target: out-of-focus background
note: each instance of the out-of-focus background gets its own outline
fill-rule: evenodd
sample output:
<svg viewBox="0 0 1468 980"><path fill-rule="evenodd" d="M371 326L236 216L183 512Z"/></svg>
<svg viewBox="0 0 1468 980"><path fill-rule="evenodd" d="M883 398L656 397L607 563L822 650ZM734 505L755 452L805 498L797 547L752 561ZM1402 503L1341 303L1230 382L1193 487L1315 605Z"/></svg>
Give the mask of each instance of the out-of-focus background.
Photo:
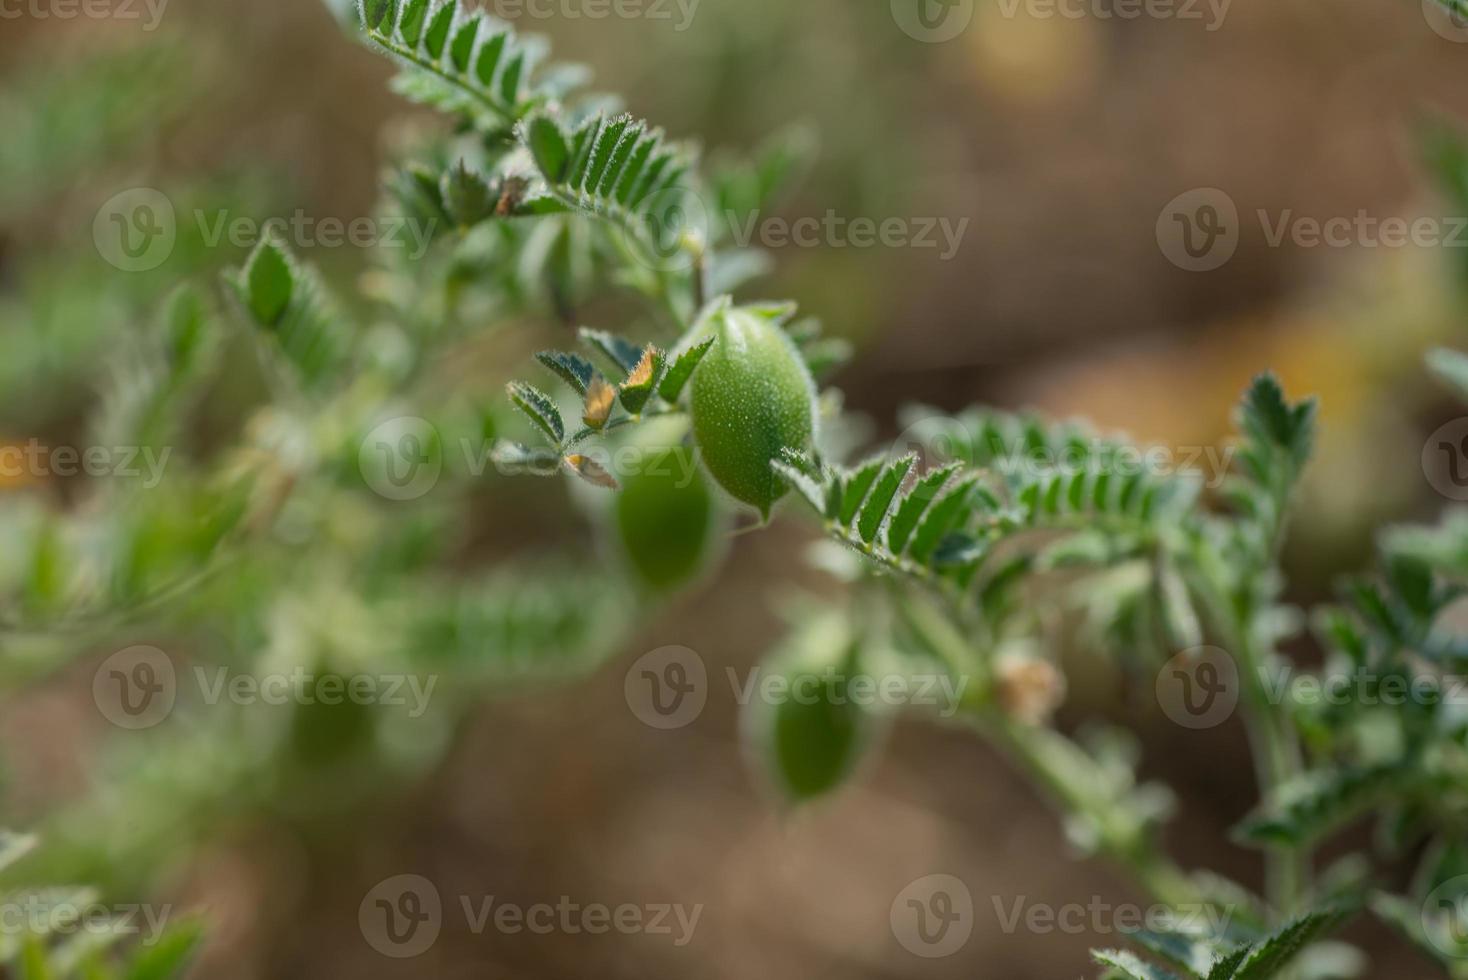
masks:
<svg viewBox="0 0 1468 980"><path fill-rule="evenodd" d="M1434 167L1430 132L1468 118L1468 31L1410 0L1236 0L1126 18L1113 3L963 0L945 8L954 37L927 40L886 3L696 0L628 5L637 15L587 16L597 4L558 0L488 8L595 70L597 88L624 93L630 109L715 154L747 148L792 123L808 127L820 149L779 216L902 219L910 230L933 226L933 245L774 247L775 272L743 295L797 299L856 351L834 382L880 439L905 404L1027 406L1176 446L1216 446L1227 437L1230 407L1252 374L1273 367L1292 393L1321 395L1323 436L1286 560L1293 598L1312 600L1365 561L1378 522L1435 513L1443 504L1420 463L1426 436L1456 414L1419 366L1424 349L1463 335L1468 235L1450 216L1467 213ZM1074 860L1054 817L998 757L961 731L903 724L875 766L831 803L790 816L771 803L742 759L733 692L720 683L692 726L658 732L627 710L623 674L638 654L672 643L693 648L715 672L748 670L781 632L776 601L793 587L835 588L787 559L808 530L786 519L767 533L737 537L717 574L639 625L606 665L569 683L518 688L475 708L427 770L392 776L348 812L305 821L309 803L216 813L184 860L117 871L116 884L207 910L212 932L199 975L226 980L308 977L1000 977L1021 980L1089 975L1085 949L1115 941L1093 932L1006 930L1000 905L1140 901L1107 866ZM60 2L0 5L0 444L74 432L89 407L93 332L137 319L175 280L211 277L243 255L184 230L170 260L147 274L120 274L93 247L93 221L102 203L126 187L160 188L180 207L348 220L372 213L392 141L436 120L388 93L392 65L360 46L318 2L177 0L123 15L59 17ZM1134 725L1146 746L1143 772L1172 781L1183 802L1167 838L1185 865L1216 868L1258 883L1257 855L1218 843L1255 797L1237 728L1185 734L1077 650L1062 726L1100 716ZM92 791L100 744L119 735L92 707L89 684L105 642L67 670L44 672L0 703L3 823L23 825ZM686 947L659 935L476 934L456 901L461 894L505 902L701 903L702 919ZM975 896L974 935L955 956L915 959L888 929L889 906L908 883L934 872L959 876ZM407 872L434 880L448 907L434 948L412 961L385 957L363 938L358 907L377 882ZM536 529L547 508L536 488L487 489L478 561L508 566L566 542ZM1196 272L1176 239L1199 202L1232 204L1230 256ZM1426 976L1423 966L1365 926L1353 936L1374 954L1373 977ZM1371 219L1431 219L1457 246L1385 243ZM351 246L306 253L334 281L352 284L367 260ZM1338 242L1311 245L1297 222L1349 219ZM489 393L522 368L529 341L482 377ZM67 487L8 486L0 492L66 500ZM168 840L170 803L157 798L151 837ZM227 419L228 390L205 409Z"/></svg>

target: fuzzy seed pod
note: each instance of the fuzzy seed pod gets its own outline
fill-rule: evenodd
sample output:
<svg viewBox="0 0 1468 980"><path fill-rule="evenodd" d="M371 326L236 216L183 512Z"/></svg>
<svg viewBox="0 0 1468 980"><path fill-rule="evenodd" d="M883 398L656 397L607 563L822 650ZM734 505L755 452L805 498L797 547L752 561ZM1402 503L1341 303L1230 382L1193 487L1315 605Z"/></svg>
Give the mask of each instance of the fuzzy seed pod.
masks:
<svg viewBox="0 0 1468 980"><path fill-rule="evenodd" d="M717 341L697 367L691 382L691 406L694 435L707 470L731 496L756 508L767 519L772 505L787 489L770 468L783 449L807 450L814 436L816 422L815 383L791 339L767 317L738 307L720 313L713 327Z"/></svg>

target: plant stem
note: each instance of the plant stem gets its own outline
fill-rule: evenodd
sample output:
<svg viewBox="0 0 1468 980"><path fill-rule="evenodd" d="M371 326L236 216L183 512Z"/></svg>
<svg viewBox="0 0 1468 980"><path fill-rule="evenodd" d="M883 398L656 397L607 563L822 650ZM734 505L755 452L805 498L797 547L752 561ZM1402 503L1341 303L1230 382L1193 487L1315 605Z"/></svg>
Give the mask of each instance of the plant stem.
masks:
<svg viewBox="0 0 1468 980"><path fill-rule="evenodd" d="M1236 650L1243 680L1244 720L1263 799L1269 799L1284 785L1301 775L1302 762L1297 741L1269 697L1264 677L1273 653L1259 649L1246 633L1239 638ZM1301 911L1309 881L1310 854L1305 844L1297 847L1271 847L1266 853L1266 892L1272 905L1280 915L1288 917Z"/></svg>
<svg viewBox="0 0 1468 980"><path fill-rule="evenodd" d="M977 626L977 641L944 616L937 606L894 587L892 594L899 615L918 642L954 672L973 672L958 718L997 748L1047 794L1066 816L1087 821L1097 830L1095 851L1123 870L1154 901L1174 908L1216 904L1188 874L1153 846L1138 822L1120 819L1112 794L1098 782L1095 760L1068 737L1050 728L1025 725L1010 719L996 709L988 661L983 651L993 646L981 624Z"/></svg>
<svg viewBox="0 0 1468 980"><path fill-rule="evenodd" d="M1193 578L1194 590L1204 604L1218 636L1238 664L1242 712L1261 799L1267 801L1284 785L1299 776L1304 766L1296 738L1271 697L1265 678L1275 654L1261 643L1250 627L1251 618L1230 603L1225 589L1205 572ZM1301 912L1310 877L1310 850L1303 845L1294 848L1272 847L1266 851L1266 896L1276 913L1284 917Z"/></svg>

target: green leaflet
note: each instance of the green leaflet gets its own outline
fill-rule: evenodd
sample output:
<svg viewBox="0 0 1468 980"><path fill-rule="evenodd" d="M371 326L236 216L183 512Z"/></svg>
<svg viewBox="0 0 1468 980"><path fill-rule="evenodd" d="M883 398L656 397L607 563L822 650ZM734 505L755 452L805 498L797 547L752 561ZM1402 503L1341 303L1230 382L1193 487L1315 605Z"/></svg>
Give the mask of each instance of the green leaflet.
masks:
<svg viewBox="0 0 1468 980"><path fill-rule="evenodd" d="M716 340L716 336L711 336L684 349L667 368L659 388L659 396L670 404L676 402L699 363L708 352Z"/></svg>
<svg viewBox="0 0 1468 980"><path fill-rule="evenodd" d="M458 165L444 173L441 186L441 197L448 215L458 226L467 228L485 219L494 211L495 197L484 177L478 173L470 170L462 159Z"/></svg>
<svg viewBox="0 0 1468 980"><path fill-rule="evenodd" d="M279 242L263 238L240 271L226 274L226 281L232 286L250 319L270 336L270 342L303 388L322 389L339 380L350 357L351 340L347 324L312 269L294 261Z"/></svg>
<svg viewBox="0 0 1468 980"><path fill-rule="evenodd" d="M1295 467L1303 465L1313 445L1316 404L1312 398L1290 405L1277 379L1273 374L1264 374L1257 377L1247 392L1239 413L1240 428L1257 442L1279 449Z"/></svg>
<svg viewBox="0 0 1468 980"><path fill-rule="evenodd" d="M884 458L876 457L863 463L848 475L844 481L840 507L837 518L840 524L849 527L856 516L863 502L884 466Z"/></svg>
<svg viewBox="0 0 1468 980"><path fill-rule="evenodd" d="M1298 846L1315 841L1361 813L1377 802L1390 797L1402 777L1402 764L1394 763L1371 768L1336 768L1316 771L1280 788L1278 798L1244 819L1236 829L1236 837L1260 845Z"/></svg>
<svg viewBox="0 0 1468 980"><path fill-rule="evenodd" d="M782 459L775 461L771 465L777 476L796 491L801 497L807 501L818 514L824 513L827 505L827 489L820 479L812 474L797 452L787 449L782 452Z"/></svg>
<svg viewBox="0 0 1468 980"><path fill-rule="evenodd" d="M537 166L548 181L553 184L559 183L564 179L570 163L570 148L558 125L549 116L541 115L531 118L522 135L522 140L530 151Z"/></svg>
<svg viewBox="0 0 1468 980"><path fill-rule="evenodd" d="M969 479L964 479L948 490L929 508L919 524L908 552L917 562L924 563L931 557L945 535L966 516L970 508L974 483Z"/></svg>
<svg viewBox="0 0 1468 980"><path fill-rule="evenodd" d="M469 117L483 130L507 132L535 108L538 98L531 75L543 47L534 38L519 39L510 28L478 12L460 0L449 0L436 6L426 0L411 0L399 11L396 3L368 0L363 12L369 38L404 65L395 88L406 97L450 113ZM579 81L584 73L548 70L545 99L565 96L568 84Z"/></svg>
<svg viewBox="0 0 1468 980"><path fill-rule="evenodd" d="M1247 956L1235 965L1225 961L1208 974L1207 980L1269 980L1313 940L1340 923L1347 913L1342 909L1327 909L1306 914L1292 921L1271 935L1250 945L1250 950Z"/></svg>
<svg viewBox="0 0 1468 980"><path fill-rule="evenodd" d="M1104 975L1132 980L1185 980L1272 980L1312 942L1341 922L1349 912L1348 907L1329 907L1299 916L1268 935L1242 943L1227 943L1226 938L1177 933L1138 932L1127 937L1152 955L1179 972L1175 973L1153 965L1127 950L1092 950L1094 960L1113 971Z"/></svg>
<svg viewBox="0 0 1468 980"><path fill-rule="evenodd" d="M1123 950L1094 950L1091 955L1097 963L1109 968L1104 977L1108 980L1181 980L1177 975L1149 964L1130 952Z"/></svg>
<svg viewBox="0 0 1468 980"><path fill-rule="evenodd" d="M932 504L939 492L958 468L957 464L950 464L924 475L907 495L902 498L888 528L887 543L893 553L901 554L926 509Z"/></svg>
<svg viewBox="0 0 1468 980"><path fill-rule="evenodd" d="M578 332L580 339L602 355L607 361L620 370L620 375L624 377L632 372L642 357L643 349L614 334L604 331L583 327Z"/></svg>
<svg viewBox="0 0 1468 980"><path fill-rule="evenodd" d="M865 543L872 544L904 480L916 461L916 454L910 454L887 465L882 471L861 509L857 523L858 534Z"/></svg>
<svg viewBox="0 0 1468 980"><path fill-rule="evenodd" d="M442 57L453 23L455 11L453 3L446 3L437 9L432 18L426 35L423 40L423 50L435 63Z"/></svg>
<svg viewBox="0 0 1468 980"><path fill-rule="evenodd" d="M409 0L403 11L399 24L399 33L403 41L410 47L416 47L420 39L429 8L429 0Z"/></svg>
<svg viewBox="0 0 1468 980"><path fill-rule="evenodd" d="M665 356L661 350L650 344L644 351L620 387L620 399L625 410L633 416L640 414L652 395L662 376L665 366Z"/></svg>
<svg viewBox="0 0 1468 980"><path fill-rule="evenodd" d="M520 382L510 382L507 386L507 391L513 404L523 413L545 434L558 446L563 440L565 433L562 417L554 402L549 396L530 385Z"/></svg>
<svg viewBox="0 0 1468 980"><path fill-rule="evenodd" d="M557 351L541 351L535 355L537 360L573 388L578 395L585 396L595 374L595 369L591 363L577 354Z"/></svg>
<svg viewBox="0 0 1468 980"><path fill-rule="evenodd" d="M273 327L285 312L294 291L295 278L283 248L271 238L261 241L246 263L243 275L244 292L251 313L260 324Z"/></svg>
<svg viewBox="0 0 1468 980"><path fill-rule="evenodd" d="M474 51L474 47L482 20L476 16L472 16L461 24L454 34L450 46L450 59L455 71L462 75L468 71Z"/></svg>

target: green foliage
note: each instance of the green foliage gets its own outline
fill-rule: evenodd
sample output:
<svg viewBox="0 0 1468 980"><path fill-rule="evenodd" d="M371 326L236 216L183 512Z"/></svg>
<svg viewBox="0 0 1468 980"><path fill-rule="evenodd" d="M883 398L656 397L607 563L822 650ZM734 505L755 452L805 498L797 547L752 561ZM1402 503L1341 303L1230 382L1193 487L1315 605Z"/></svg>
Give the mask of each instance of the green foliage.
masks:
<svg viewBox="0 0 1468 980"><path fill-rule="evenodd" d="M1098 950L1093 953L1094 960L1109 969L1102 975L1104 980L1259 980L1280 976L1290 962L1300 955L1310 941L1338 925L1347 916L1343 909L1332 909L1298 917L1271 933L1240 942L1231 942L1226 937L1200 935L1195 932L1158 933L1143 931L1127 936L1151 957L1165 964L1166 968L1156 966L1127 950Z"/></svg>
<svg viewBox="0 0 1468 980"><path fill-rule="evenodd" d="M548 189L564 204L591 213L630 222L661 194L677 190L695 161L690 150L668 143L662 133L624 114L609 118L599 115L589 118L571 132L562 131L552 117L538 116L521 130L521 140L531 154Z"/></svg>
<svg viewBox="0 0 1468 980"><path fill-rule="evenodd" d="M1200 475L1138 466L1146 448L1075 425L973 409L953 415L924 410L907 418L907 443L852 464L817 452L809 375L832 363L815 324L791 322L791 306L697 303L714 274L719 234L645 204L671 191L676 212L707 186L722 213L757 207L797 165L799 151L773 152L760 165L720 167L708 181L657 132L627 116L563 118L551 104L519 121L518 148L534 167L521 202L542 200L587 215L620 235L627 280L674 315L675 343L642 345L606 331L580 332L594 357L547 351L538 357L578 398L585 429L567 435L556 400L515 383L511 397L549 440L564 469L609 488L617 481L583 455L582 444L657 415L692 411L692 445L716 482L764 515L788 487L807 503L831 538L859 556L852 582L887 582L870 605L890 612L859 628L977 688L965 701L966 714L1044 785L1063 812L1072 841L1132 869L1163 901L1244 903L1252 935L1158 939L1141 945L1168 965L1160 968L1123 951L1097 954L1113 976L1232 978L1276 976L1339 917L1305 910L1336 892L1313 889L1309 853L1331 832L1363 814L1393 811L1397 824L1441 813L1460 748L1441 736L1441 720L1399 711L1401 753L1353 753L1382 722L1355 708L1322 712L1271 699L1266 680L1287 666L1275 649L1297 617L1278 602L1282 584L1277 559L1293 494L1314 444L1314 401L1291 402L1271 375L1257 377L1240 403L1236 465L1217 501L1202 498ZM1264 799L1237 833L1265 850L1271 877L1267 908L1238 886L1175 869L1160 851L1156 831L1171 809L1166 791L1136 779L1137 754L1112 734L1083 745L1042 725L1060 690L1045 659L1004 652L1035 640L1050 605L1081 610L1087 636L1132 664L1152 670L1175 653L1213 641L1238 660ZM776 666L787 681L812 677L797 651L821 648L821 663L835 666L810 703L752 708L745 726L763 768L786 799L802 803L825 795L848 779L867 743L868 721L841 694L856 654L835 641L854 613L799 619ZM1333 637L1361 666L1403 663L1369 652L1384 642L1454 663L1464 648L1433 640L1432 619L1455 592L1437 583L1423 552L1447 559L1468 551L1417 538L1398 536L1380 581L1354 587L1348 609L1330 614ZM1456 357L1439 353L1434 365L1450 382L1464 387ZM506 443L502 456L526 461L542 451ZM1347 899L1363 899L1360 882L1345 888ZM557 210L540 204L518 211L527 215ZM641 526L655 522L637 506Z"/></svg>
<svg viewBox="0 0 1468 980"><path fill-rule="evenodd" d="M369 39L400 60L404 70L395 84L396 92L410 99L466 118L487 131L507 131L545 101L564 94L566 74L547 71L539 82L534 77L545 52L542 45L515 37L510 29L458 0L363 0L362 15Z"/></svg>
<svg viewBox="0 0 1468 980"><path fill-rule="evenodd" d="M0 938L0 967L23 980L169 980L183 976L203 939L203 925L193 917L166 925L163 931L138 943L128 937L137 930L138 914L99 918L100 894L92 888L42 888L25 888L0 893L0 904L8 910L6 931ZM36 838L0 832L0 873L11 874L11 868L35 847Z"/></svg>
<svg viewBox="0 0 1468 980"><path fill-rule="evenodd" d="M294 664L342 680L374 672L443 675L454 683L407 737L404 718L377 709L180 712L157 732L110 755L97 794L53 816L34 859L52 881L101 875L143 885L224 815L339 816L380 788L427 770L474 702L519 683L576 676L605 662L653 604L706 569L727 510L708 480L765 517L789 488L810 507L828 544L817 557L851 589L846 601L799 608L768 675L804 696L752 704L743 721L752 754L786 803L813 804L853 779L888 719L848 696L858 675L938 676L958 692L949 717L988 738L1054 802L1073 845L1117 864L1159 903L1233 912L1220 933L1149 931L1095 957L1110 978L1224 980L1320 975L1324 937L1364 904L1448 965L1440 934L1462 923L1411 915L1465 872L1461 835L1468 822L1468 726L1441 701L1375 704L1389 683L1439 682L1468 662L1468 645L1445 615L1468 583L1468 515L1383 534L1379 567L1313 616L1329 656L1320 670L1299 674L1281 652L1303 618L1283 603L1278 553L1315 434L1314 401L1291 401L1272 375L1255 379L1237 412L1237 466L1223 494L1203 496L1199 475L1139 465L1145 447L1083 427L983 409L909 414L897 445L851 459L823 439L817 413L839 416L839 399L815 384L846 352L790 303L733 299L764 263L702 217L769 207L810 153L798 130L774 138L750 159L701 164L698 152L603 102L576 97L584 71L545 63L544 47L456 0L363 0L358 12L370 43L400 63L397 91L449 115L450 131L423 139L390 168L383 207L426 230L421 256L378 250L357 294L330 291L312 266L269 237L223 277L223 296L184 285L142 329L60 276L34 308L26 334L64 340L63 376L85 359L95 320L123 336L87 423L99 438L181 450L147 493L108 481L0 499L0 609L6 685L52 670L122 624L193 638L202 665ZM1172 795L1140 777L1136 740L1114 728L1065 733L1048 722L1065 689L1049 645L1052 623L1067 622L1143 677L1172 655L1209 642L1235 658L1262 799L1236 833L1263 853L1266 894L1174 865L1160 845ZM576 559L535 568L487 566L477 545L505 487L473 462L545 476L564 472L615 496L572 493L618 560L600 564L576 524ZM541 350L546 387L501 376L507 398L486 398L480 370L467 383L453 371L501 324L532 322L572 330L592 303L634 327L576 330L580 350ZM0 948L0 962L25 976L114 975L140 980L171 975L188 959L196 934L190 928L135 954L74 951L43 936ZM1411 856L1418 868L1401 895L1384 891L1376 866L1358 861L1317 873L1315 849L1358 820L1375 819L1381 864ZM187 451L199 406L227 380L248 391L238 417L211 420L211 451ZM1360 680L1367 696L1322 706L1302 697L1298 680ZM1462 147L1444 137L1431 155L1453 193L1461 193ZM1430 365L1456 391L1468 390L1463 355L1436 352ZM493 443L492 459L462 460L448 448ZM38 170L26 153L0 154L5 172ZM406 479L432 465L431 488L399 494ZM613 451L638 448L641 466L621 469ZM0 838L0 864L24 848ZM48 359L16 357L28 373Z"/></svg>
<svg viewBox="0 0 1468 980"><path fill-rule="evenodd" d="M340 382L350 356L350 331L314 270L298 263L280 242L264 237L252 253L241 271L225 276L233 286L248 317L261 329L266 341L267 357L284 365L277 374L287 376L301 388L318 390Z"/></svg>

